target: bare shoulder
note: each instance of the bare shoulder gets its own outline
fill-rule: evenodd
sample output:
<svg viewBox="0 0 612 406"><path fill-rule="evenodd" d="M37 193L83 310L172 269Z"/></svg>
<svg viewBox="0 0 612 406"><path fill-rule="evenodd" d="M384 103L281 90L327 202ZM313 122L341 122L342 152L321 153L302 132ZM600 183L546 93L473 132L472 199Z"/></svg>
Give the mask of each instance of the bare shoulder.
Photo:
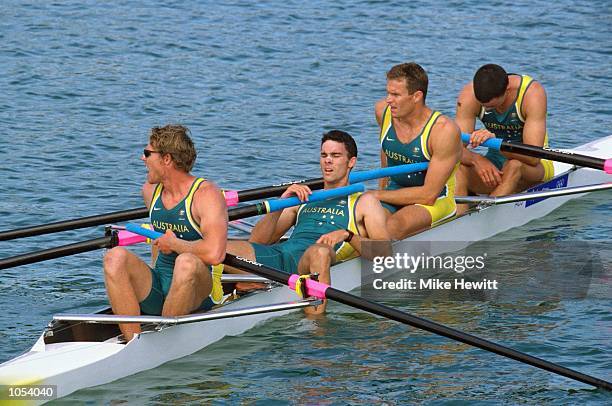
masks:
<svg viewBox="0 0 612 406"><path fill-rule="evenodd" d="M470 82L464 86L460 92L457 98L457 111L467 111L471 112L475 114L480 110L480 104L477 100L474 93L473 83Z"/></svg>
<svg viewBox="0 0 612 406"><path fill-rule="evenodd" d="M459 93L458 97L458 101L465 102L477 101L475 97L473 85L473 82L470 82L463 86L463 87Z"/></svg>
<svg viewBox="0 0 612 406"><path fill-rule="evenodd" d="M375 103L375 113L377 121L380 125L382 122L382 117L384 113L385 107L386 109L387 104L385 99L382 99Z"/></svg>
<svg viewBox="0 0 612 406"><path fill-rule="evenodd" d="M445 115L441 115L436 121L431 131L430 137L431 141L432 153L436 150L452 150L461 148L461 132L456 122Z"/></svg>
<svg viewBox="0 0 612 406"><path fill-rule="evenodd" d="M149 207L157 184L150 184L152 183L145 182L142 187L141 192L144 201L146 206Z"/></svg>
<svg viewBox="0 0 612 406"><path fill-rule="evenodd" d="M524 96L523 103L523 113L527 116L531 112L545 112L547 107L547 98L545 90L543 86L538 82L534 80L529 86Z"/></svg>
<svg viewBox="0 0 612 406"><path fill-rule="evenodd" d="M205 180L200 187L196 193L197 199L202 199L208 201L218 201L223 200L225 206L225 199L222 191L213 181Z"/></svg>
<svg viewBox="0 0 612 406"><path fill-rule="evenodd" d="M454 120L445 115L441 115L436 121L432 129L432 135L436 137L444 137L448 139L447 137L456 137L458 140L460 137L460 130L458 126Z"/></svg>

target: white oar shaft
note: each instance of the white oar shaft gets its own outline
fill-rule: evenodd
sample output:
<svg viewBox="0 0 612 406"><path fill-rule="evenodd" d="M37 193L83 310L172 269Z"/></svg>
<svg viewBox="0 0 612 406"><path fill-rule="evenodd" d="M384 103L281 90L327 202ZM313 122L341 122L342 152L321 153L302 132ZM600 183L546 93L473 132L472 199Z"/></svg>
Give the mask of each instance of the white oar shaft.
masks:
<svg viewBox="0 0 612 406"><path fill-rule="evenodd" d="M612 183L605 183L603 184L589 185L550 190L545 190L511 195L499 197L481 196L458 196L454 198L457 203L467 203L493 205L512 203L534 199L546 199L551 197L555 197L575 194L579 194L612 189Z"/></svg>

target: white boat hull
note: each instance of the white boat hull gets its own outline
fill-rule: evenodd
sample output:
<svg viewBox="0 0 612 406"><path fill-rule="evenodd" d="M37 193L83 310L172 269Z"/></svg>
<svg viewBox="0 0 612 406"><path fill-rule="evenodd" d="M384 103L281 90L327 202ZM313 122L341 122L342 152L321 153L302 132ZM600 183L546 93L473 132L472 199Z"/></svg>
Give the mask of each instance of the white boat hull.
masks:
<svg viewBox="0 0 612 406"><path fill-rule="evenodd" d="M42 335L29 352L0 365L0 385L44 384L57 386L57 397L63 397L77 390L107 383L143 371L154 368L169 361L189 355L227 336L238 335L264 321L288 313L279 312L245 316L169 327L161 330L144 332L126 344L107 342L70 342L46 344ZM394 247L396 252L414 252L416 241L466 241L456 249L464 248L471 241L479 241L546 215L568 201L583 195L570 195L548 199L534 204L523 202L490 207L469 213L459 218L410 238L396 243ZM296 300L296 294L285 287L276 287L267 292L249 295L226 305L223 309L235 309ZM361 263L358 258L335 266L332 271L332 281L335 288L348 291L358 287L361 281ZM567 172L554 186L577 186L612 181L612 176L596 170L581 168ZM574 150L583 154L606 158L612 156L612 135ZM555 163L555 173L562 173L570 169L571 165Z"/></svg>

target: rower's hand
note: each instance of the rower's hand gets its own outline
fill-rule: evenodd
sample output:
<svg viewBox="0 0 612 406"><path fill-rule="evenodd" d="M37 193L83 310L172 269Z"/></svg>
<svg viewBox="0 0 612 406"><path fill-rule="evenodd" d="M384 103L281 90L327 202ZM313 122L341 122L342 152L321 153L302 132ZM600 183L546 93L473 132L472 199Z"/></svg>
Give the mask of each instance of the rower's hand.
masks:
<svg viewBox="0 0 612 406"><path fill-rule="evenodd" d="M473 167L475 171L478 175L484 184L491 188L494 188L501 184L503 172L498 169L490 160L482 156L479 155L473 159Z"/></svg>
<svg viewBox="0 0 612 406"><path fill-rule="evenodd" d="M346 230L340 229L341 230L336 230L325 234L320 237L315 243L323 244L327 245L333 248L337 244L344 241L349 235Z"/></svg>
<svg viewBox="0 0 612 406"><path fill-rule="evenodd" d="M295 196L301 201L308 201L309 197L312 193L311 189L307 186L302 184L291 184L281 196L281 198L285 198Z"/></svg>
<svg viewBox="0 0 612 406"><path fill-rule="evenodd" d="M158 248L161 253L165 254L169 254L175 251L172 248L177 238L173 231L167 229L164 235L154 240L153 245Z"/></svg>
<svg viewBox="0 0 612 406"><path fill-rule="evenodd" d="M475 148L479 146L486 141L491 138L495 138L495 134L494 134L486 129L483 128L475 131L471 134L470 139L469 145L470 147Z"/></svg>

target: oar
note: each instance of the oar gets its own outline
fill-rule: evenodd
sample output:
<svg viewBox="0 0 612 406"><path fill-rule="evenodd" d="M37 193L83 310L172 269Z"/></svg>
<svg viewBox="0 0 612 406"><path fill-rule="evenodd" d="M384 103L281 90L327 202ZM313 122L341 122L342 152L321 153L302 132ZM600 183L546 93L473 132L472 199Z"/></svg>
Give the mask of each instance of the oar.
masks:
<svg viewBox="0 0 612 406"><path fill-rule="evenodd" d="M71 244L24 254L7 258L0 259L0 270L4 269L43 261L96 250L106 248L112 248L118 244L117 235L114 233L104 237Z"/></svg>
<svg viewBox="0 0 612 406"><path fill-rule="evenodd" d="M4 269L80 253L103 248L111 248L118 245L123 246L144 242L146 238L141 237L142 233L134 233L131 229L144 229L136 224L127 223L124 229L106 237L25 254L7 258L0 259L0 269ZM233 220L260 214L264 214L290 207L299 205L303 203L296 196L282 199L272 199L256 204L229 210L229 217ZM314 191L309 197L309 202L313 202L345 196L366 190L364 184L358 183L351 185L334 189Z"/></svg>
<svg viewBox="0 0 612 406"><path fill-rule="evenodd" d="M594 192L599 191L612 189L612 182L610 183L606 183L563 188L551 190L544 190L510 195L498 197L492 196L456 196L454 200L458 203L464 203L490 205L495 205L511 203L535 199L547 199L553 197Z"/></svg>
<svg viewBox="0 0 612 406"><path fill-rule="evenodd" d="M481 145L491 149L530 156L538 158L561 162L571 164L578 166L602 170L609 174L612 174L612 158L605 159L568 152L546 148L542 148L526 144L504 141L498 138L490 138ZM471 135L462 133L462 141L468 143Z"/></svg>
<svg viewBox="0 0 612 406"><path fill-rule="evenodd" d="M12 240L18 238L34 236L83 228L127 221L149 217L148 209L143 207L74 219L4 231L0 231L0 241ZM229 206L235 205L239 202L251 201L281 195L292 183L300 183L308 185L313 190L323 188L323 178L301 180L241 191L225 190L226 200ZM423 171L427 168L427 163L418 163L354 172L349 175L349 183L356 183L399 174Z"/></svg>
<svg viewBox="0 0 612 406"><path fill-rule="evenodd" d="M291 197L280 199L272 199L251 205L235 208L228 210L228 216L230 221L273 212L304 203L296 197ZM314 191L308 198L308 202L313 202L345 196L355 193L364 191L365 187L363 183L357 183L348 186L331 189Z"/></svg>
<svg viewBox="0 0 612 406"><path fill-rule="evenodd" d="M345 292L311 279L306 279L306 295L324 299L329 299L374 314L470 345L549 371L608 391L612 390L612 383L515 350L470 334L398 310ZM300 278L296 274L290 275L267 266L226 253L224 264L246 271L289 286L295 290L296 281ZM149 234L149 238L154 238L153 234Z"/></svg>
<svg viewBox="0 0 612 406"><path fill-rule="evenodd" d="M515 350L464 332L392 308L339 290L327 285L311 279L305 279L306 295L331 300L374 314L470 345L570 378L602 389L612 390L612 383L579 372ZM290 275L268 266L227 253L223 264L249 272L286 285L295 290L299 276L295 274ZM158 238L164 234L132 224L129 231L154 239Z"/></svg>

